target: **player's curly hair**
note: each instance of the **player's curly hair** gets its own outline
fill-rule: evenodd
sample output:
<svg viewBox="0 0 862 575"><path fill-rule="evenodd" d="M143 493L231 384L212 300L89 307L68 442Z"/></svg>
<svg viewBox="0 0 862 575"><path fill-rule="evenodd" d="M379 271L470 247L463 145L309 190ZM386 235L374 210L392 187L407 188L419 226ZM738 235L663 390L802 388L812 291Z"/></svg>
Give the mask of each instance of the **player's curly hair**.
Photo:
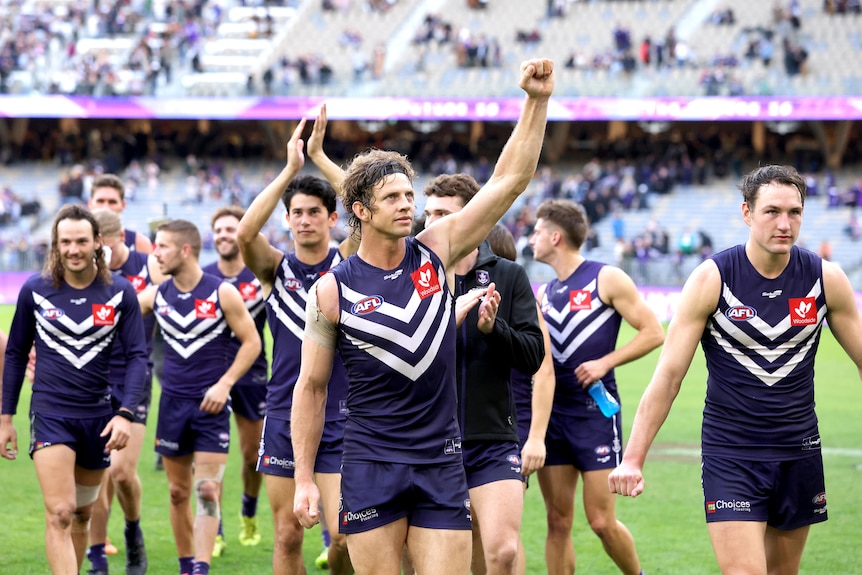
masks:
<svg viewBox="0 0 862 575"><path fill-rule="evenodd" d="M55 288L59 287L64 277L65 270L58 245L58 226L60 222L67 219L77 221L88 221L92 227L94 240L100 239L100 226L89 210L78 204L67 204L61 208L55 217L52 226L50 250L44 266L42 274L46 279L50 280ZM100 242L95 250L94 261L97 273L96 278L106 285L112 284L112 277L103 247Z"/></svg>
<svg viewBox="0 0 862 575"><path fill-rule="evenodd" d="M414 177L414 171L407 157L394 151L385 151L377 149L371 149L356 156L347 170L342 187L342 200L347 214L348 224L357 234L360 229L360 222L353 211L353 204L357 201L369 209L373 209L374 193L374 187L380 184L387 176L398 173L405 174L412 186Z"/></svg>

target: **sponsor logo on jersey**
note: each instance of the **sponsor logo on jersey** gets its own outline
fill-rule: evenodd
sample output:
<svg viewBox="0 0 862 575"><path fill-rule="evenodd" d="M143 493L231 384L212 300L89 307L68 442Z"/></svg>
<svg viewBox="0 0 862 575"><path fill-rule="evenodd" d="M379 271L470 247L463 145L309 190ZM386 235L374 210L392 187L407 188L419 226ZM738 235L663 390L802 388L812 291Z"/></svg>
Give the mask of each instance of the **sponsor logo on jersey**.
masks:
<svg viewBox="0 0 862 575"><path fill-rule="evenodd" d="M240 282L239 287L239 291L244 301L254 300L257 296L257 287L255 284L248 282Z"/></svg>
<svg viewBox="0 0 862 575"><path fill-rule="evenodd" d="M303 286L301 281L295 278L286 278L284 282L284 287L288 290L292 291L296 291L301 290Z"/></svg>
<svg viewBox="0 0 862 575"><path fill-rule="evenodd" d="M735 306L728 308L725 312L725 316L732 321L741 322L747 321L756 317L758 312L752 307L742 305L744 306Z"/></svg>
<svg viewBox="0 0 862 575"><path fill-rule="evenodd" d="M351 309L351 313L355 315L364 315L374 311L383 305L384 299L378 295L369 296L355 303Z"/></svg>
<svg viewBox="0 0 862 575"><path fill-rule="evenodd" d="M82 305L86 303L87 299L86 297L83 297L79 298L75 298L70 300L70 304L71 303L75 305Z"/></svg>
<svg viewBox="0 0 862 575"><path fill-rule="evenodd" d="M804 298L788 298L789 310L792 326L802 326L811 325L817 323L818 316L814 297L806 297Z"/></svg>
<svg viewBox="0 0 862 575"><path fill-rule="evenodd" d="M66 314L62 309L58 308L49 308L47 309L41 310L40 315L41 313L42 317L48 320L55 320L62 317Z"/></svg>
<svg viewBox="0 0 862 575"><path fill-rule="evenodd" d="M195 313L197 319L212 319L216 318L216 305L214 301L195 299Z"/></svg>
<svg viewBox="0 0 862 575"><path fill-rule="evenodd" d="M579 311L591 309L591 292L586 290L573 290L569 292L570 311Z"/></svg>
<svg viewBox="0 0 862 575"><path fill-rule="evenodd" d="M139 293L146 288L146 280L144 277L135 275L127 275L126 278L132 285L136 292Z"/></svg>
<svg viewBox="0 0 862 575"><path fill-rule="evenodd" d="M115 307L101 304L92 304L92 310L93 318L95 326L112 326L115 322Z"/></svg>
<svg viewBox="0 0 862 575"><path fill-rule="evenodd" d="M378 517L380 515L374 507L366 509L356 512L346 511L342 513L342 524L345 525L352 521L357 521L364 522Z"/></svg>
<svg viewBox="0 0 862 575"><path fill-rule="evenodd" d="M804 438L802 444L802 450L812 450L821 448L821 439L818 433L816 435Z"/></svg>
<svg viewBox="0 0 862 575"><path fill-rule="evenodd" d="M386 275L383 277L384 281L387 280L394 280L401 276L403 272L403 269L400 269L396 271Z"/></svg>
<svg viewBox="0 0 862 575"><path fill-rule="evenodd" d="M827 501L826 498L826 492L822 492L818 494L812 499L812 503L816 505L825 505Z"/></svg>
<svg viewBox="0 0 862 575"><path fill-rule="evenodd" d="M462 452L462 442L460 437L452 439L446 439L444 446L444 454L449 455L457 454Z"/></svg>
<svg viewBox="0 0 862 575"><path fill-rule="evenodd" d="M779 289L773 291L769 292L762 292L762 297L766 297L772 299L773 299L783 294L783 290Z"/></svg>
<svg viewBox="0 0 862 575"><path fill-rule="evenodd" d="M476 272L476 276L477 282L481 285L488 285L490 282L490 273L485 270L479 270Z"/></svg>
<svg viewBox="0 0 862 575"><path fill-rule="evenodd" d="M174 310L173 306L168 304L164 304L166 305L161 305L156 308L155 312L160 315L165 316L171 314Z"/></svg>
<svg viewBox="0 0 862 575"><path fill-rule="evenodd" d="M427 262L410 275L416 289L421 299L429 297L436 293L442 291L436 271L430 262Z"/></svg>

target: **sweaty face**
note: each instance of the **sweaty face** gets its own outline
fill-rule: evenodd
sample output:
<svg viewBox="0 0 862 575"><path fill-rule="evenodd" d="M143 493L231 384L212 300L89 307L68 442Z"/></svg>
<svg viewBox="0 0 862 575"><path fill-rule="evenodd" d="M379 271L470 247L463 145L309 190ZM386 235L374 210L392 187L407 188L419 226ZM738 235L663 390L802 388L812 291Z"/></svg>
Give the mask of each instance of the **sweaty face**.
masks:
<svg viewBox="0 0 862 575"><path fill-rule="evenodd" d="M106 208L116 213L121 213L125 207L125 201L121 200L119 191L110 187L100 187L92 189L88 204L89 210L94 210L102 208Z"/></svg>
<svg viewBox="0 0 862 575"><path fill-rule="evenodd" d="M425 221L426 227L438 220L444 217L460 211L464 206L461 199L454 196L440 197L442 196L428 196L424 208Z"/></svg>
<svg viewBox="0 0 862 575"><path fill-rule="evenodd" d="M215 247L220 257L224 259L235 259L239 253L239 248L237 240L237 233L239 221L235 216L230 215L226 215L219 218L214 222L213 227L214 239Z"/></svg>
<svg viewBox="0 0 862 575"><path fill-rule="evenodd" d="M744 220L750 227L750 239L761 249L770 254L786 254L798 238L802 222L803 206L800 192L793 186L773 182L761 187L753 206L744 203L742 208Z"/></svg>
<svg viewBox="0 0 862 575"><path fill-rule="evenodd" d="M57 224L57 246L65 272L75 274L87 271L93 268L95 253L100 244L94 236L93 228L89 221L83 220L64 219Z"/></svg>
<svg viewBox="0 0 862 575"><path fill-rule="evenodd" d="M328 244L330 240L330 232L337 220L337 213L328 213L323 201L317 196L295 193L290 200L290 207L286 216L288 225L293 235L295 244L310 248Z"/></svg>

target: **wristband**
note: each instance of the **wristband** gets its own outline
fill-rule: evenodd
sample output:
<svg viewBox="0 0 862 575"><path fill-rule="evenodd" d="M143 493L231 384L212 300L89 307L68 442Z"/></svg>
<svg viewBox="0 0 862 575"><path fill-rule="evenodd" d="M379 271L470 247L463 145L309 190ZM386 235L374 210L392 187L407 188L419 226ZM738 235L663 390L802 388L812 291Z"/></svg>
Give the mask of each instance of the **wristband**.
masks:
<svg viewBox="0 0 862 575"><path fill-rule="evenodd" d="M136 419L133 413L127 410L122 410L122 409L117 411L115 415L120 417L130 422L135 422Z"/></svg>

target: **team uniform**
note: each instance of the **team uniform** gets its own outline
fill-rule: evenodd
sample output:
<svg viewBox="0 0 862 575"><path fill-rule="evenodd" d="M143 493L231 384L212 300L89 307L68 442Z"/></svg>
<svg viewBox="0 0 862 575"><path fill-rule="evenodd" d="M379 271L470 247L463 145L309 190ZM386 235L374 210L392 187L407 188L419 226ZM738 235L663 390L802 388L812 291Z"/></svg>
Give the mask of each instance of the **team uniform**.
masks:
<svg viewBox="0 0 862 575"><path fill-rule="evenodd" d="M31 347L34 343L38 361L33 384L30 411L31 427L30 456L37 450L57 444L66 444L76 452L76 464L87 469L104 469L110 465L110 456L104 452L109 437L98 437L115 413L111 400L109 365L114 346L121 346L127 365L124 383L126 392L121 406L134 412L143 393L147 361L142 317L134 288L126 279L114 276L112 284L105 284L97 278L87 288L75 289L62 280L59 287L54 287L49 279L36 275L28 279L21 289L10 331L3 377L2 414L15 414Z"/></svg>
<svg viewBox="0 0 862 575"><path fill-rule="evenodd" d="M136 250L136 242L137 232L129 229L125 229L124 244L128 247L130 251L135 252Z"/></svg>
<svg viewBox="0 0 862 575"><path fill-rule="evenodd" d="M598 275L604 264L585 259L565 281L555 279L547 284L541 303L541 308L551 339L556 380L554 399L546 437L547 456L545 465L572 465L580 471L591 471L616 467L620 463L622 455L621 413L605 418L592 398L573 373L581 363L603 357L615 349L622 318L618 312L601 300L598 288ZM619 402L619 397L614 373L612 369L602 379L609 392Z"/></svg>
<svg viewBox="0 0 862 575"><path fill-rule="evenodd" d="M235 384L231 390L231 401L233 412L252 421L259 421L263 419L266 411L266 386L268 369L265 349L262 347L259 355L252 366ZM203 268L204 272L215 276L235 286L238 290L246 307L255 323L258 334L263 342L266 317L264 312L265 304L262 296L260 282L248 268L244 268L237 276L227 277L219 270L217 261ZM227 369L242 344L236 337L231 337L233 350L229 355Z"/></svg>
<svg viewBox="0 0 862 575"><path fill-rule="evenodd" d="M300 368L302 338L305 326L305 308L308 291L317 279L342 260L338 249L333 247L323 261L315 265L303 264L293 253L285 255L279 265L270 295L267 300L267 318L274 340L271 378L266 388L266 413L256 469L262 473L294 478L294 455L290 433L290 421L293 393ZM336 357L329 382L324 429L314 468L317 473L340 473L342 446L346 413L347 378L343 363Z"/></svg>
<svg viewBox="0 0 862 575"><path fill-rule="evenodd" d="M522 372L514 368L511 373L511 383L515 407L518 435L518 441L522 450L528 438L532 420L532 407L533 377Z"/></svg>
<svg viewBox="0 0 862 575"><path fill-rule="evenodd" d="M535 298L528 278L522 266L494 255L486 241L479 246L476 264L466 275L456 275L457 296L478 289L486 289L492 282L501 296L493 330L490 334L483 334L478 327L478 306L473 308L457 330L456 343L456 378L459 422L462 431L464 462L469 487L473 488L492 482L508 479L522 480L517 418L512 386L510 379L512 367L532 374L539 369L544 354L543 339L536 312Z"/></svg>
<svg viewBox="0 0 862 575"><path fill-rule="evenodd" d="M176 457L197 452L227 453L230 439L230 400L218 414L211 414L200 410L200 405L207 390L223 376L227 366L233 359L232 352L231 333L220 306L218 292L221 279L205 273L191 292L179 292L171 278L159 285L154 299L154 313L164 340L164 368L155 443L156 451L162 455Z"/></svg>
<svg viewBox="0 0 862 575"><path fill-rule="evenodd" d="M132 410L138 423L146 424L151 404L153 363L152 357L153 345L153 337L156 320L154 316L143 317L145 336L145 342L147 357L147 368L144 391L137 406ZM140 293L148 286L152 284L148 265L149 255L140 252L130 251L128 259L119 269L113 271L128 280L132 285L136 293ZM124 382L127 363L125 354L119 346L115 346L110 365L111 393L113 405L117 408L122 405L125 392Z"/></svg>
<svg viewBox="0 0 862 575"><path fill-rule="evenodd" d="M349 534L370 530L407 517L410 525L427 528L471 530L468 490L462 459L461 436L456 414L454 302L440 258L414 238L406 238L406 254L398 268L382 271L354 255L332 270L338 287L340 312L337 347L348 371L348 387L342 475L342 503L340 532Z"/></svg>
<svg viewBox="0 0 862 575"><path fill-rule="evenodd" d="M780 529L794 529L828 519L818 423L814 408L814 362L827 305L823 289L822 260L813 253L793 245L786 269L775 279L764 278L753 268L742 245L717 253L713 258L721 275L721 293L716 310L708 320L701 341L709 372L702 430L703 482L707 521L760 521Z"/></svg>

